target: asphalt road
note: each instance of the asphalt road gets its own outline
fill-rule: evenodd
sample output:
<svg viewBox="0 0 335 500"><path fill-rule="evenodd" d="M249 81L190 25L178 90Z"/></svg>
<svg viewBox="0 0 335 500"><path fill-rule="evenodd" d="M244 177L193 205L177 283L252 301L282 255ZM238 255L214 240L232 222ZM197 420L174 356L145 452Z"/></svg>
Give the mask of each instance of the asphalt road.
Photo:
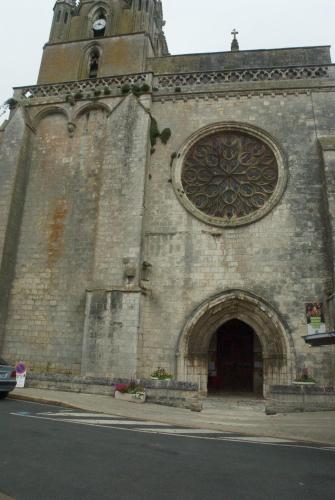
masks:
<svg viewBox="0 0 335 500"><path fill-rule="evenodd" d="M72 421L62 421L69 417L62 417L62 408L10 400L0 401L0 494L19 500L102 500L106 499L135 500L259 500L335 500L335 451L315 447L274 444L270 445L216 439L204 435L194 436L170 435L137 431L134 424L117 429L113 426L98 426ZM84 420L98 421L93 414Z"/></svg>

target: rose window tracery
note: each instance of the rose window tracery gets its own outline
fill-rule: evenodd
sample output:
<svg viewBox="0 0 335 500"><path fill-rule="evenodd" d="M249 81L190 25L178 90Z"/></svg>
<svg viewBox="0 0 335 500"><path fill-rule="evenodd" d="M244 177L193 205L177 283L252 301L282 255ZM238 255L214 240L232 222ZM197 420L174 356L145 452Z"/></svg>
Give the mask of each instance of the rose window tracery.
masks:
<svg viewBox="0 0 335 500"><path fill-rule="evenodd" d="M199 210L208 216L231 222L242 219L258 211L263 208L276 190L279 175L276 157L271 148L260 139L242 131L227 130L210 134L197 141L188 151L184 159L181 174L181 181L184 192L191 203Z"/></svg>

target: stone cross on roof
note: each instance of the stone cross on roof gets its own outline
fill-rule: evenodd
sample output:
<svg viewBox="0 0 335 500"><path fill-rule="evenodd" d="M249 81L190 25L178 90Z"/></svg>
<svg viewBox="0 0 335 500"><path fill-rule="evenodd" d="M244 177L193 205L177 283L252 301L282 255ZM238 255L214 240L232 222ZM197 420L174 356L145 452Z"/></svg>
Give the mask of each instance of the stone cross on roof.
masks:
<svg viewBox="0 0 335 500"><path fill-rule="evenodd" d="M236 36L240 33L235 29L231 32L231 33L234 37L232 41L231 47L231 51L239 51L239 44Z"/></svg>

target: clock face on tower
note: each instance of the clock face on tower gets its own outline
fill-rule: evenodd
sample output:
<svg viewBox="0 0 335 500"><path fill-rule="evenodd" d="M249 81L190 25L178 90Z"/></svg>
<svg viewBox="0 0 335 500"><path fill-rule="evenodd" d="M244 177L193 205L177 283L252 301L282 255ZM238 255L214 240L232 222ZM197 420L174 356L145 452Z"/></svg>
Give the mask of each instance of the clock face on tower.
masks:
<svg viewBox="0 0 335 500"><path fill-rule="evenodd" d="M99 19L95 21L93 25L93 30L96 32L102 32L106 27L106 20L104 19Z"/></svg>

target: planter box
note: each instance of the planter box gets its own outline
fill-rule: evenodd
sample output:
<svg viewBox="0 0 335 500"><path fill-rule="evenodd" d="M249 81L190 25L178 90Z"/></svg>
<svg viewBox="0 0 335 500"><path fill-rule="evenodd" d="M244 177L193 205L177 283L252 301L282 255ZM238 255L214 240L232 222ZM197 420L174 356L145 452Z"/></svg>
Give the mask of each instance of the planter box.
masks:
<svg viewBox="0 0 335 500"><path fill-rule="evenodd" d="M135 394L124 393L118 392L120 391L115 391L115 399L117 399L129 402L141 404L145 403L146 399L146 394L142 397L140 399L135 397Z"/></svg>
<svg viewBox="0 0 335 500"><path fill-rule="evenodd" d="M198 391L198 385L190 382L177 381L172 379L166 380L162 380L152 378L148 379L136 379L136 384L141 387L145 388L146 396L146 402L151 403L160 404L166 406L177 407L186 409L190 409L193 411L200 411L202 407L202 401ZM113 379L112 382L113 386L117 386L119 384L129 384L129 379Z"/></svg>
<svg viewBox="0 0 335 500"><path fill-rule="evenodd" d="M294 385L306 386L307 384L307 386L310 385L316 385L316 382L310 382L294 381L293 384Z"/></svg>
<svg viewBox="0 0 335 500"><path fill-rule="evenodd" d="M155 377L150 377L151 380L167 381L171 381L172 379L172 377L161 378Z"/></svg>
<svg viewBox="0 0 335 500"><path fill-rule="evenodd" d="M266 413L270 414L279 413L307 412L322 411L335 411L335 387L323 387L311 382L295 382L291 385L285 386L274 386L270 387L267 397L266 404Z"/></svg>

